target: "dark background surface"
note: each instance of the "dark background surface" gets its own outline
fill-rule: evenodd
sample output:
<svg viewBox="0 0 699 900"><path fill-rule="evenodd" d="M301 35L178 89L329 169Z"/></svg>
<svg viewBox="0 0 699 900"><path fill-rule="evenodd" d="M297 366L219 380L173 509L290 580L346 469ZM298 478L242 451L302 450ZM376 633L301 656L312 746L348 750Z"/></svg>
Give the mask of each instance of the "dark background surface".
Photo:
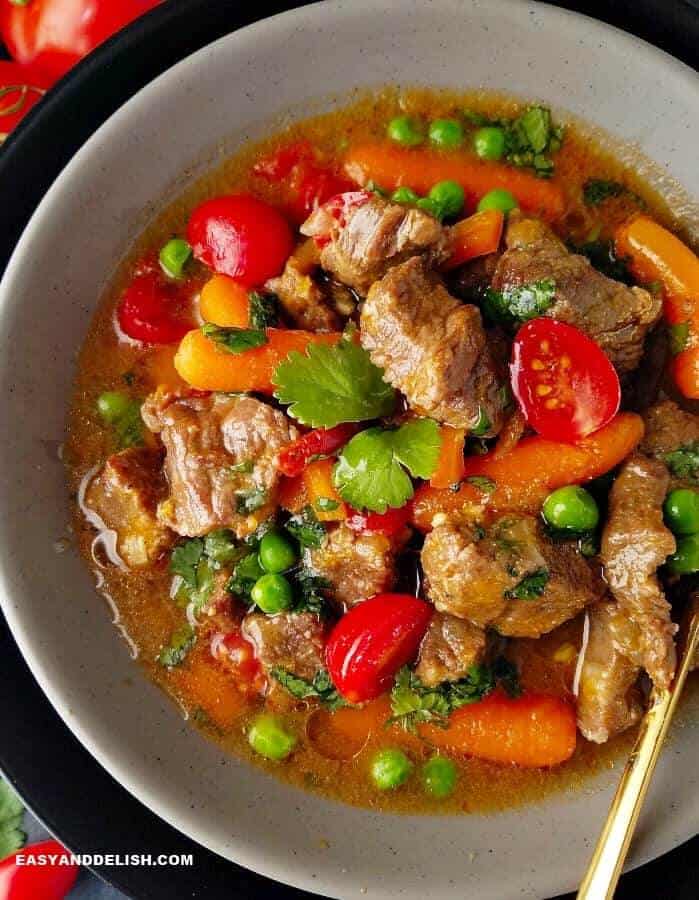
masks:
<svg viewBox="0 0 699 900"><path fill-rule="evenodd" d="M292 900L312 895L276 884L215 856L184 837L136 801L96 763L69 732L41 692L20 655L4 622L0 620L0 767L47 827L74 851L122 853L194 853L195 865L191 868L117 868L97 870L101 876L137 900L236 897ZM171 0L101 48L60 83L8 141L0 154L0 273L30 215L62 167L102 121L140 87L181 58L235 28L299 4L257 2L253 13L248 4L225 0ZM699 0L608 0L604 3L562 2L555 5L588 13L640 36L696 67L699 42ZM667 900L694 900L699 892L699 837L623 878L616 896L621 900L658 897Z"/></svg>

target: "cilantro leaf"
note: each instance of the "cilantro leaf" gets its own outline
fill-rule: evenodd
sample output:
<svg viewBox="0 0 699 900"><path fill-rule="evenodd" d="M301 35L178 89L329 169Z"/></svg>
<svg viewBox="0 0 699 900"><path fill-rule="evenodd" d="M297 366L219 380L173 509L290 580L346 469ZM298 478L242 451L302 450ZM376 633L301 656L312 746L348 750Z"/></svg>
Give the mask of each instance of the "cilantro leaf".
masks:
<svg viewBox="0 0 699 900"><path fill-rule="evenodd" d="M258 488L254 488L246 491L241 491L236 493L236 512L243 515L251 513L261 508L267 501L267 492Z"/></svg>
<svg viewBox="0 0 699 900"><path fill-rule="evenodd" d="M240 559L244 551L237 543L233 532L228 529L218 529L207 534L204 539L203 552L214 564L218 569L222 566L230 565Z"/></svg>
<svg viewBox="0 0 699 900"><path fill-rule="evenodd" d="M249 293L250 323L253 328L261 330L267 327L272 327L277 325L279 321L279 302L277 296L273 293L264 293L253 291Z"/></svg>
<svg viewBox="0 0 699 900"><path fill-rule="evenodd" d="M609 198L616 197L625 192L625 187L618 182L610 180L600 179L588 179L583 186L583 200L586 205L592 207L597 206Z"/></svg>
<svg viewBox="0 0 699 900"><path fill-rule="evenodd" d="M181 577L187 586L191 588L197 588L197 567L204 551L204 542L199 538L194 538L184 542L173 549L170 560L170 572Z"/></svg>
<svg viewBox="0 0 699 900"><path fill-rule="evenodd" d="M689 335L689 322L682 322L668 327L670 350L673 356L679 354L686 348Z"/></svg>
<svg viewBox="0 0 699 900"><path fill-rule="evenodd" d="M554 303L556 286L554 279L546 278L539 281L507 289L501 292L491 288L486 291L483 303L484 310L489 318L496 324L515 326L536 317L543 315Z"/></svg>
<svg viewBox="0 0 699 900"><path fill-rule="evenodd" d="M544 591L549 579L549 573L547 569L541 569L526 576L517 584L512 588L505 591L503 595L506 599L513 599L528 600L541 596Z"/></svg>
<svg viewBox="0 0 699 900"><path fill-rule="evenodd" d="M429 478L437 464L441 441L437 423L430 419L421 419L405 423L397 429L391 430L374 427L361 432L352 438L340 453L333 474L334 482L342 498L358 509L363 508L382 513L389 507L402 507L414 494L412 482L403 465L415 477Z"/></svg>
<svg viewBox="0 0 699 900"><path fill-rule="evenodd" d="M300 513L291 517L286 524L286 530L298 541L302 548L316 548L321 546L326 534L325 526L318 520L311 506L306 506Z"/></svg>
<svg viewBox="0 0 699 900"><path fill-rule="evenodd" d="M695 483L699 483L699 441L693 441L679 447L674 451L664 454L663 459L673 475L679 478Z"/></svg>
<svg viewBox="0 0 699 900"><path fill-rule="evenodd" d="M473 475L474 476L469 476L465 479L467 483L471 484L483 493L490 494L496 489L496 485L495 481L487 476Z"/></svg>
<svg viewBox="0 0 699 900"><path fill-rule="evenodd" d="M330 581L313 573L303 566L289 574L295 590L296 600L294 606L294 612L306 611L324 617L329 612L328 602L321 592L331 587Z"/></svg>
<svg viewBox="0 0 699 900"><path fill-rule="evenodd" d="M234 568L233 573L227 584L227 590L241 599L246 602L251 602L251 592L253 587L256 582L264 573L260 565L257 552L252 552L243 557Z"/></svg>
<svg viewBox="0 0 699 900"><path fill-rule="evenodd" d="M0 778L0 861L22 847L26 840L26 836L21 827L24 809L22 802L10 785Z"/></svg>
<svg viewBox="0 0 699 900"><path fill-rule="evenodd" d="M482 436L487 434L493 426L488 416L485 408L481 405L479 405L478 418L475 425L471 430L471 434L475 436Z"/></svg>
<svg viewBox="0 0 699 900"><path fill-rule="evenodd" d="M340 696L333 684L326 670L320 669L311 681L302 678L280 667L271 668L271 675L293 696L299 699L307 699L312 698L317 699L331 711L347 705L346 701Z"/></svg>
<svg viewBox="0 0 699 900"><path fill-rule="evenodd" d="M267 343L266 333L262 329L225 328L217 326L211 323L205 323L200 330L204 335L230 353L239 354Z"/></svg>
<svg viewBox="0 0 699 900"><path fill-rule="evenodd" d="M277 368L272 380L276 387L275 396L282 403L289 404L289 414L305 425L328 428L344 422L364 421L391 414L395 404L395 390L383 380L383 372L372 363L368 353L352 340L343 339L336 345L310 344L305 354L293 351Z"/></svg>
<svg viewBox="0 0 699 900"><path fill-rule="evenodd" d="M196 635L192 626L187 623L179 628L171 635L170 642L167 646L163 647L158 655L157 660L161 665L167 668L172 668L181 664L184 660L196 642Z"/></svg>

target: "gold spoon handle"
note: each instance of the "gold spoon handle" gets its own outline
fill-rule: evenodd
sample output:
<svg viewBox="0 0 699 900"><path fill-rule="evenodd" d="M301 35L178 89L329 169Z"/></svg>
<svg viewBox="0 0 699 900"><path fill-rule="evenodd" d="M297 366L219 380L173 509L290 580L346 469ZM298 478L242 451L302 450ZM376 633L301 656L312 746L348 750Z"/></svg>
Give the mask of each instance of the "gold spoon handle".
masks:
<svg viewBox="0 0 699 900"><path fill-rule="evenodd" d="M645 797L669 726L688 674L692 666L699 641L699 610L695 601L692 606L684 648L681 654L677 673L671 688L654 695L652 704L642 721L638 737L624 770L607 818L588 868L577 895L578 900L612 900Z"/></svg>

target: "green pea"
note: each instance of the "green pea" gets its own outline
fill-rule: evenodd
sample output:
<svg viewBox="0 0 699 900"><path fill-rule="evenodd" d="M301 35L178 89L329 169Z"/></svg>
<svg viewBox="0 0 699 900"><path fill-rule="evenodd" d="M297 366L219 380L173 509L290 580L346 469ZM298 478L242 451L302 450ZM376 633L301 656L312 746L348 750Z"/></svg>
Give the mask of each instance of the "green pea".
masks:
<svg viewBox="0 0 699 900"><path fill-rule="evenodd" d="M290 583L283 575L268 573L258 578L251 590L251 597L254 603L264 612L270 615L278 613L290 608L293 603L293 592Z"/></svg>
<svg viewBox="0 0 699 900"><path fill-rule="evenodd" d="M463 208L465 198L463 188L456 181L447 180L436 183L430 190L427 197L418 201L418 206L427 210L440 219L458 215Z"/></svg>
<svg viewBox="0 0 699 900"><path fill-rule="evenodd" d="M674 533L680 535L689 535L699 532L699 492L691 489L682 488L671 491L666 498L664 506L665 522Z"/></svg>
<svg viewBox="0 0 699 900"><path fill-rule="evenodd" d="M475 132L473 140L475 152L480 158L488 160L498 160L502 158L505 148L505 134L503 129L495 126L487 126L479 129Z"/></svg>
<svg viewBox="0 0 699 900"><path fill-rule="evenodd" d="M113 391L102 393L98 398L97 403L97 408L100 415L105 422L112 424L129 413L133 401L124 393Z"/></svg>
<svg viewBox="0 0 699 900"><path fill-rule="evenodd" d="M513 209L518 208L518 202L511 192L504 189L494 189L483 196L479 202L477 208L479 212L481 211L494 209L507 213Z"/></svg>
<svg viewBox="0 0 699 900"><path fill-rule="evenodd" d="M285 759L294 749L297 743L296 736L287 731L277 717L269 714L261 714L254 720L248 731L248 741L253 750L260 755L268 759L277 760Z"/></svg>
<svg viewBox="0 0 699 900"><path fill-rule="evenodd" d="M275 532L268 532L261 540L259 548L259 559L261 567L268 573L280 573L290 568L297 561L297 554L293 545L283 536Z"/></svg>
<svg viewBox="0 0 699 900"><path fill-rule="evenodd" d="M394 118L388 123L387 130L388 137L392 140L404 146L416 146L422 143L424 139L423 129L421 123L417 120L409 116L404 115Z"/></svg>
<svg viewBox="0 0 699 900"><path fill-rule="evenodd" d="M417 203L420 199L418 194L416 194L410 187L402 186L397 188L391 196L391 200L397 203Z"/></svg>
<svg viewBox="0 0 699 900"><path fill-rule="evenodd" d="M457 771L455 764L447 757L436 755L428 760L422 768L422 779L425 791L435 797L441 799L445 798L452 794L456 783Z"/></svg>
<svg viewBox="0 0 699 900"><path fill-rule="evenodd" d="M694 573L699 571L699 534L692 534L681 537L677 542L676 552L667 558L667 562L668 568L673 574L682 575Z"/></svg>
<svg viewBox="0 0 699 900"><path fill-rule="evenodd" d="M377 752L372 759L370 772L372 780L378 789L382 791L396 789L406 781L414 766L405 753L398 749L385 749Z"/></svg>
<svg viewBox="0 0 699 900"><path fill-rule="evenodd" d="M577 485L569 485L558 489L550 494L544 502L542 510L546 522L554 528L578 533L592 531L597 525L599 521L599 510L596 502L588 491Z"/></svg>
<svg viewBox="0 0 699 900"><path fill-rule="evenodd" d="M451 149L460 147L463 142L463 127L459 121L452 119L437 119L432 122L429 129L429 140L436 145L446 149Z"/></svg>
<svg viewBox="0 0 699 900"><path fill-rule="evenodd" d="M173 278L181 278L185 266L192 254L192 248L186 240L179 238L173 238L162 247L159 258L161 266L167 275Z"/></svg>

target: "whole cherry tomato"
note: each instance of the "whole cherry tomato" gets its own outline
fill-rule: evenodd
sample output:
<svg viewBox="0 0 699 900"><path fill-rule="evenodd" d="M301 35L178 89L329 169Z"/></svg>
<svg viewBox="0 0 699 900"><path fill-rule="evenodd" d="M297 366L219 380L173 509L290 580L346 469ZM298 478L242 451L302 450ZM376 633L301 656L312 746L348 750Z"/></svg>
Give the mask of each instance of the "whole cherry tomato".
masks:
<svg viewBox="0 0 699 900"><path fill-rule="evenodd" d="M253 170L255 174L278 187L282 197L282 207L294 223L300 224L320 205L336 194L352 190L355 185L329 164L321 160L318 153L309 141L301 140L281 147L269 155L262 158L254 165Z"/></svg>
<svg viewBox="0 0 699 900"><path fill-rule="evenodd" d="M25 64L31 63L51 78L57 80L92 50L126 25L159 4L160 0L62 0L30 0L26 3L14 3L9 0L0 0L0 33L10 55L18 62Z"/></svg>
<svg viewBox="0 0 699 900"><path fill-rule="evenodd" d="M71 889L77 878L79 867L68 861L70 854L61 844L54 840L47 840L23 848L12 854L0 862L0 897L4 900L62 900ZM25 861L19 865L17 861L18 856L24 857ZM32 857L33 863L27 864L26 857ZM66 861L61 863L60 857Z"/></svg>
<svg viewBox="0 0 699 900"><path fill-rule="evenodd" d="M515 338L510 372L513 391L530 426L545 438L566 442L574 442L598 430L610 421L619 409L621 394L619 379L611 362L598 345L578 329L568 324L548 318L535 318L521 327Z"/></svg>
<svg viewBox="0 0 699 900"><path fill-rule="evenodd" d="M409 503L399 508L390 508L384 513L362 513L351 509L345 523L350 529L360 532L378 532L390 537L397 535L406 527L411 515L411 507Z"/></svg>
<svg viewBox="0 0 699 900"><path fill-rule="evenodd" d="M0 144L28 112L41 100L47 89L51 87L53 80L37 70L32 66L23 66L17 63L0 60Z"/></svg>
<svg viewBox="0 0 699 900"><path fill-rule="evenodd" d="M397 670L415 658L433 613L433 607L412 595L402 594L379 594L356 605L338 621L330 635L325 650L326 666L333 682L339 693L350 702L359 703L374 698L389 689Z"/></svg>
<svg viewBox="0 0 699 900"><path fill-rule="evenodd" d="M203 203L194 210L188 223L187 236L195 257L219 273L227 275L249 287L263 284L268 279L279 274L295 243L290 226L280 213L270 205L249 194L238 194L218 197Z"/></svg>
<svg viewBox="0 0 699 900"><path fill-rule="evenodd" d="M147 258L137 267L134 277L123 293L117 305L117 318L120 328L128 337L148 343L162 344L178 342L193 327L188 308L190 300L186 295L186 284L172 282L165 277L155 262Z"/></svg>
<svg viewBox="0 0 699 900"><path fill-rule="evenodd" d="M308 463L318 458L331 455L344 446L357 431L358 425L347 423L328 429L319 428L308 432L284 448L279 455L279 461L278 465L281 472L288 477L293 477L300 474Z"/></svg>

